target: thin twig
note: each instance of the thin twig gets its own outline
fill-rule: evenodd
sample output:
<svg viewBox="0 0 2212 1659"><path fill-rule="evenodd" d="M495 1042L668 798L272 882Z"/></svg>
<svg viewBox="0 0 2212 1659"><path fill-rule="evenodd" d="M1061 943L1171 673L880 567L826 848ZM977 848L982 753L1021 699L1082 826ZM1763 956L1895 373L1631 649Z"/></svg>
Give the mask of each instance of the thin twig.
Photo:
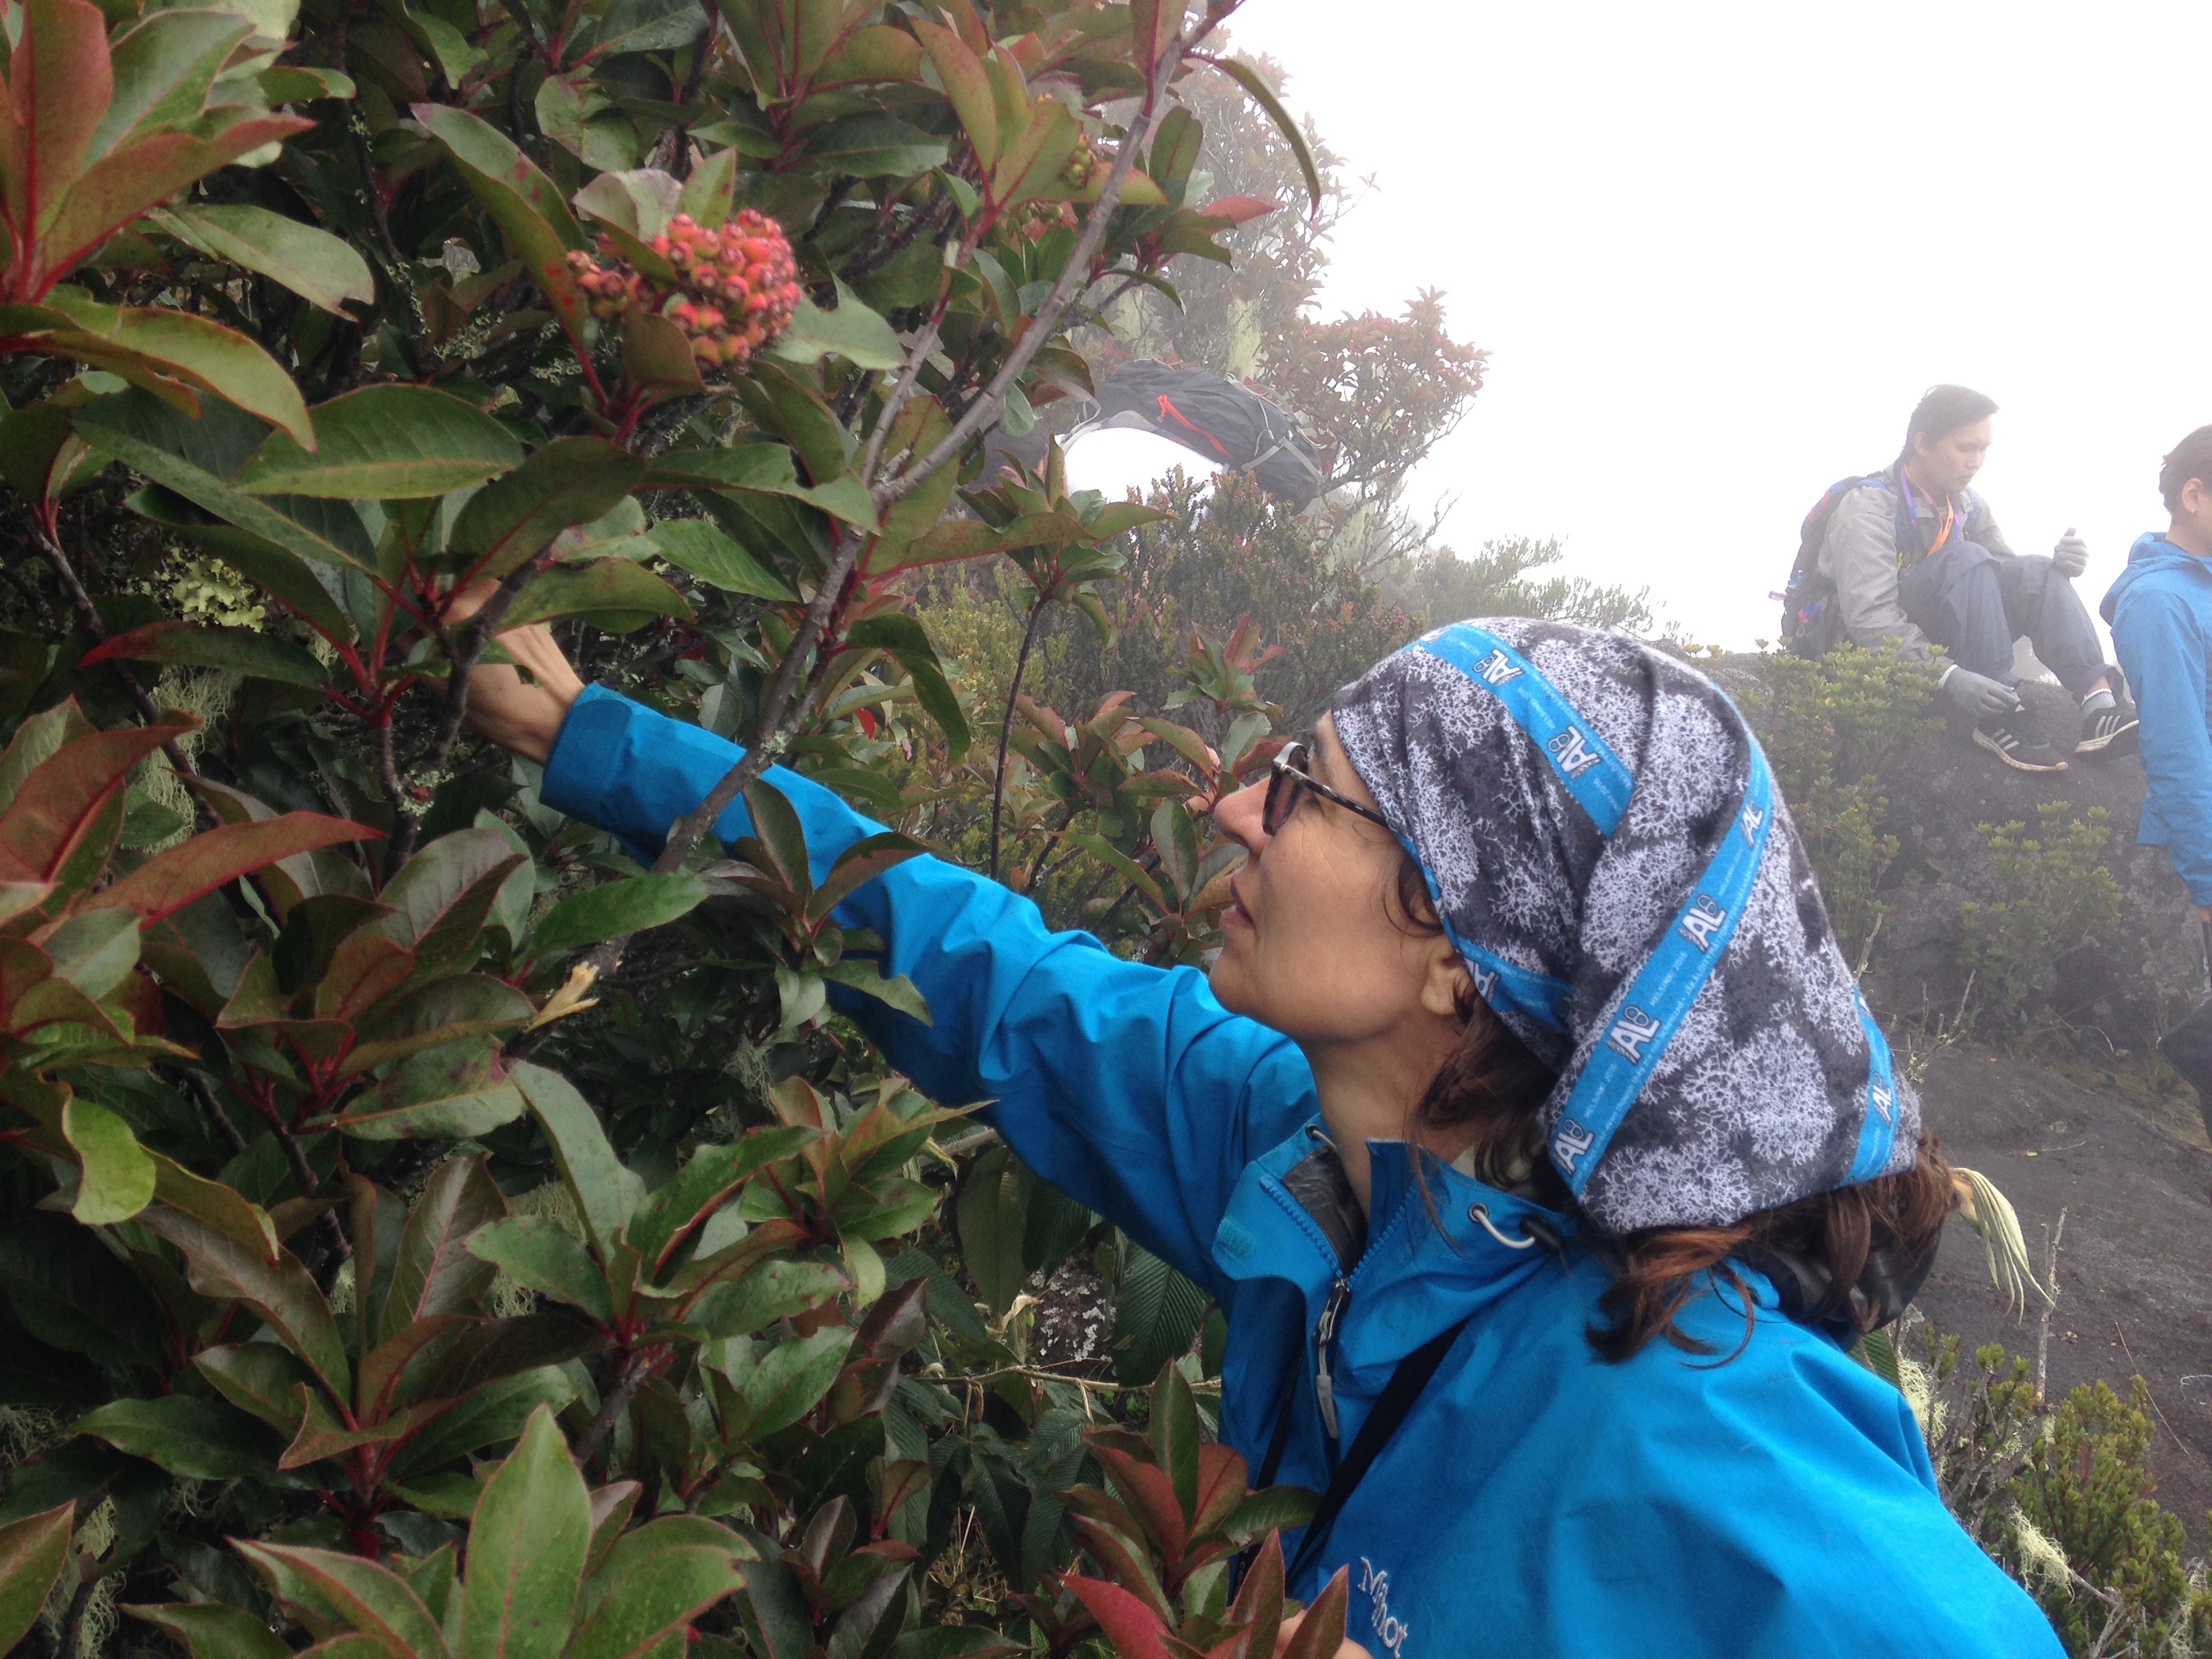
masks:
<svg viewBox="0 0 2212 1659"><path fill-rule="evenodd" d="M641 1356L634 1353L627 1360L613 1389L606 1395L581 1441L574 1450L574 1461L579 1469L586 1469L615 1425L640 1389L659 1367Z"/></svg>
<svg viewBox="0 0 2212 1659"><path fill-rule="evenodd" d="M2150 1390L2148 1380L2144 1378L2144 1390L2160 1423L2180 1447L2201 1467L2204 1467L2206 1460L2175 1431ZM2114 1316L2116 1332L2132 1371L2140 1378L2142 1368L2135 1359L2118 1318Z"/></svg>
<svg viewBox="0 0 2212 1659"><path fill-rule="evenodd" d="M2051 1329L2057 1297L2057 1265L2067 1212L2063 1206L2057 1217L2055 1229L2046 1224L2045 1295L2045 1306L2039 1316L2036 1376L2036 1397L2039 1405L2046 1400L2047 1361Z"/></svg>
<svg viewBox="0 0 2212 1659"><path fill-rule="evenodd" d="M1048 601L1048 595L1041 589L1030 609L1009 688L996 751L989 847L988 875L995 881L1000 874L1001 823L1010 734L1017 709L1022 680L1032 650L1036 630Z"/></svg>
<svg viewBox="0 0 2212 1659"><path fill-rule="evenodd" d="M224 1108L204 1077L194 1071L185 1070L182 1074L187 1089L235 1154L245 1152L248 1144L246 1138Z"/></svg>

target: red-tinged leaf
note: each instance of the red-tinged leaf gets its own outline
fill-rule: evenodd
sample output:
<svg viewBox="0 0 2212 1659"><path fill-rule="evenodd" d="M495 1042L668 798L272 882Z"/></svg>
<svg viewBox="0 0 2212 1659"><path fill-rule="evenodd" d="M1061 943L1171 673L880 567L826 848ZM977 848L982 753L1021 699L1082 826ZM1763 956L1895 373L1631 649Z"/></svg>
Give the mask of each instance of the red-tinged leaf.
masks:
<svg viewBox="0 0 2212 1659"><path fill-rule="evenodd" d="M92 733L67 743L31 772L0 819L0 881L46 881L59 871L102 811L123 787L130 769L167 742L193 729L182 725L140 727Z"/></svg>
<svg viewBox="0 0 2212 1659"><path fill-rule="evenodd" d="M981 166L988 171L997 160L999 140L998 109L981 61L952 30L916 15L907 19L940 79Z"/></svg>
<svg viewBox="0 0 2212 1659"><path fill-rule="evenodd" d="M333 954L330 966L314 990L316 1017L356 1022L374 1005L406 982L416 965L416 952L374 932L362 932L344 939Z"/></svg>
<svg viewBox="0 0 2212 1659"><path fill-rule="evenodd" d="M158 1201L140 1213L138 1223L178 1247L185 1256L189 1284L204 1296L246 1302L289 1348L315 1370L333 1398L347 1398L351 1371L337 1323L324 1297L304 1267L289 1252L280 1252L279 1261L271 1265L252 1249L190 1214Z"/></svg>
<svg viewBox="0 0 2212 1659"><path fill-rule="evenodd" d="M139 911L143 924L160 921L210 890L291 854L343 842L382 839L382 832L355 822L297 811L270 819L218 826L158 855L87 900L84 908L124 908Z"/></svg>
<svg viewBox="0 0 2212 1659"><path fill-rule="evenodd" d="M283 1253L270 1218L263 1209L227 1185L199 1176L157 1152L149 1152L155 1168L155 1198L162 1203L183 1212L228 1236L270 1267L279 1263Z"/></svg>
<svg viewBox="0 0 2212 1659"><path fill-rule="evenodd" d="M1129 1593L1151 1609L1162 1622L1171 1622L1173 1608L1145 1547L1117 1528L1089 1515L1071 1516L1070 1524L1087 1552Z"/></svg>
<svg viewBox="0 0 2212 1659"><path fill-rule="evenodd" d="M519 1443L486 1485L476 1507L469 1539L468 1568L461 1604L460 1641L465 1653L504 1656L504 1659L556 1659L569 1635L591 1535L591 1504L586 1485L550 1409L542 1405L532 1413Z"/></svg>
<svg viewBox="0 0 2212 1659"><path fill-rule="evenodd" d="M433 1413L420 1409L369 1422L357 1428L348 1428L338 1419L319 1391L304 1382L295 1385L293 1398L300 1425L295 1437L278 1460L278 1468L288 1470L301 1468L365 1445L392 1443L412 1432L422 1417Z"/></svg>
<svg viewBox="0 0 2212 1659"><path fill-rule="evenodd" d="M1231 1623L1243 1626L1248 1632L1249 1652L1258 1659L1273 1659L1284 1607L1285 1567L1279 1533L1270 1532L1247 1569L1229 1615Z"/></svg>
<svg viewBox="0 0 2212 1659"><path fill-rule="evenodd" d="M482 1156L447 1160L433 1170L409 1216L400 1241L378 1328L381 1340L389 1340L418 1320L446 1313L477 1314L495 1269L465 1250L463 1241L476 1229L507 1214L505 1199L485 1170Z"/></svg>
<svg viewBox="0 0 2212 1659"><path fill-rule="evenodd" d="M1279 210L1282 204L1247 196L1232 196L1218 198L1200 211L1200 218L1224 220L1231 226L1240 226Z"/></svg>
<svg viewBox="0 0 2212 1659"><path fill-rule="evenodd" d="M1199 1447L1196 1502L1189 1527L1192 1538L1205 1537L1231 1515L1244 1499L1247 1492L1247 1466L1243 1459L1226 1444L1209 1443Z"/></svg>
<svg viewBox="0 0 2212 1659"><path fill-rule="evenodd" d="M1113 1487L1139 1516L1152 1540L1171 1563L1180 1559L1188 1545L1185 1514L1169 1474L1158 1467L1109 1447L1096 1446L1092 1448Z"/></svg>
<svg viewBox="0 0 2212 1659"><path fill-rule="evenodd" d="M76 326L45 336L45 346L141 383L143 368L175 383L212 393L283 428L304 445L314 447L314 425L289 371L252 341L204 315L137 305L104 305L73 288L57 288L46 302L67 313ZM283 122L243 122L240 126L277 126L267 137L283 137L301 125L285 118ZM149 139L149 143L166 143L169 139Z"/></svg>
<svg viewBox="0 0 2212 1659"><path fill-rule="evenodd" d="M389 1408L392 1390L406 1366L422 1349L446 1332L471 1323L468 1316L452 1314L433 1316L419 1320L377 1346L360 1362L356 1383L357 1413L366 1418L380 1417Z"/></svg>
<svg viewBox="0 0 2212 1659"><path fill-rule="evenodd" d="M1280 1654L1280 1659L1335 1659L1344 1644L1349 1589L1347 1568L1340 1568L1301 1617L1296 1632Z"/></svg>
<svg viewBox="0 0 2212 1659"><path fill-rule="evenodd" d="M68 1553L75 1512L74 1501L0 1525L0 1651L11 1651L36 1620L60 1573Z"/></svg>
<svg viewBox="0 0 2212 1659"><path fill-rule="evenodd" d="M23 17L23 39L13 55L9 96L13 113L0 137L0 201L17 234L19 258L45 229L75 179L94 133L112 100L112 84L105 16L87 0L28 0Z"/></svg>
<svg viewBox="0 0 2212 1659"><path fill-rule="evenodd" d="M280 1600L313 1616L309 1622L351 1630L375 1638L393 1659L444 1659L449 1651L440 1627L412 1589L398 1575L370 1560L331 1551L240 1540L234 1546L270 1585Z"/></svg>
<svg viewBox="0 0 2212 1659"><path fill-rule="evenodd" d="M1163 1640L1168 1631L1167 1622L1135 1595L1112 1583L1072 1574L1062 1576L1060 1582L1074 1594L1104 1632L1118 1659L1170 1659Z"/></svg>

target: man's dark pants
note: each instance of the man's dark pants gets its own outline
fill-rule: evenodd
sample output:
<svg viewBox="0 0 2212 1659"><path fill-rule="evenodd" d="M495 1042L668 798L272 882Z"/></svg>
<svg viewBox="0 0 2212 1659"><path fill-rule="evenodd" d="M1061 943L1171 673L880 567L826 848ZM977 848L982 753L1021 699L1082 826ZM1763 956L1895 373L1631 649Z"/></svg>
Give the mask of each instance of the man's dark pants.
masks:
<svg viewBox="0 0 2212 1659"><path fill-rule="evenodd" d="M2110 672L2085 605L2047 556L2001 557L1972 541L1954 541L1905 574L1899 582L1899 600L1909 619L1964 668L2011 686L2019 680L2013 665L2015 639L2026 635L2038 657L2077 698Z"/></svg>

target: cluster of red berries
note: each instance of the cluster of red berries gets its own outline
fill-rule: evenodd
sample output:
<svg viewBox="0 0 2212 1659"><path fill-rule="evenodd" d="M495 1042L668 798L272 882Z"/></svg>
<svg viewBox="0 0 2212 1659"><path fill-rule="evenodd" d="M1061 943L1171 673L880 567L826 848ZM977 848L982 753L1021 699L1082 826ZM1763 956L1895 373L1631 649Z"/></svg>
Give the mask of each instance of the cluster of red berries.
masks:
<svg viewBox="0 0 2212 1659"><path fill-rule="evenodd" d="M748 209L718 230L701 227L689 215L677 215L649 244L676 271L673 288L653 281L635 269L609 239L600 239L600 258L574 250L567 257L594 315L605 321L621 316L633 305L666 317L686 335L694 358L702 368L744 369L755 354L787 328L802 296L790 243L775 221Z"/></svg>

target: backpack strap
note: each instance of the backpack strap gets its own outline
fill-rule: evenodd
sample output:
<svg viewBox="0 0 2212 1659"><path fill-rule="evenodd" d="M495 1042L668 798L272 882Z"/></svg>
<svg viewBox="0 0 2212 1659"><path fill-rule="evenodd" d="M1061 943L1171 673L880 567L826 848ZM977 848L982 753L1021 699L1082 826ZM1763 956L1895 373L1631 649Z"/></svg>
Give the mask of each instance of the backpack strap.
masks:
<svg viewBox="0 0 2212 1659"><path fill-rule="evenodd" d="M1372 1465L1401 1425L1452 1346L1473 1321L1470 1315L1401 1360L1334 1474L1285 1573L1285 1583L1291 1583L1318 1558L1336 1518ZM1262 1467L1262 1486L1267 1482L1286 1434L1281 1423ZM1287 1424L1291 1408L1285 1401L1282 1424Z"/></svg>

